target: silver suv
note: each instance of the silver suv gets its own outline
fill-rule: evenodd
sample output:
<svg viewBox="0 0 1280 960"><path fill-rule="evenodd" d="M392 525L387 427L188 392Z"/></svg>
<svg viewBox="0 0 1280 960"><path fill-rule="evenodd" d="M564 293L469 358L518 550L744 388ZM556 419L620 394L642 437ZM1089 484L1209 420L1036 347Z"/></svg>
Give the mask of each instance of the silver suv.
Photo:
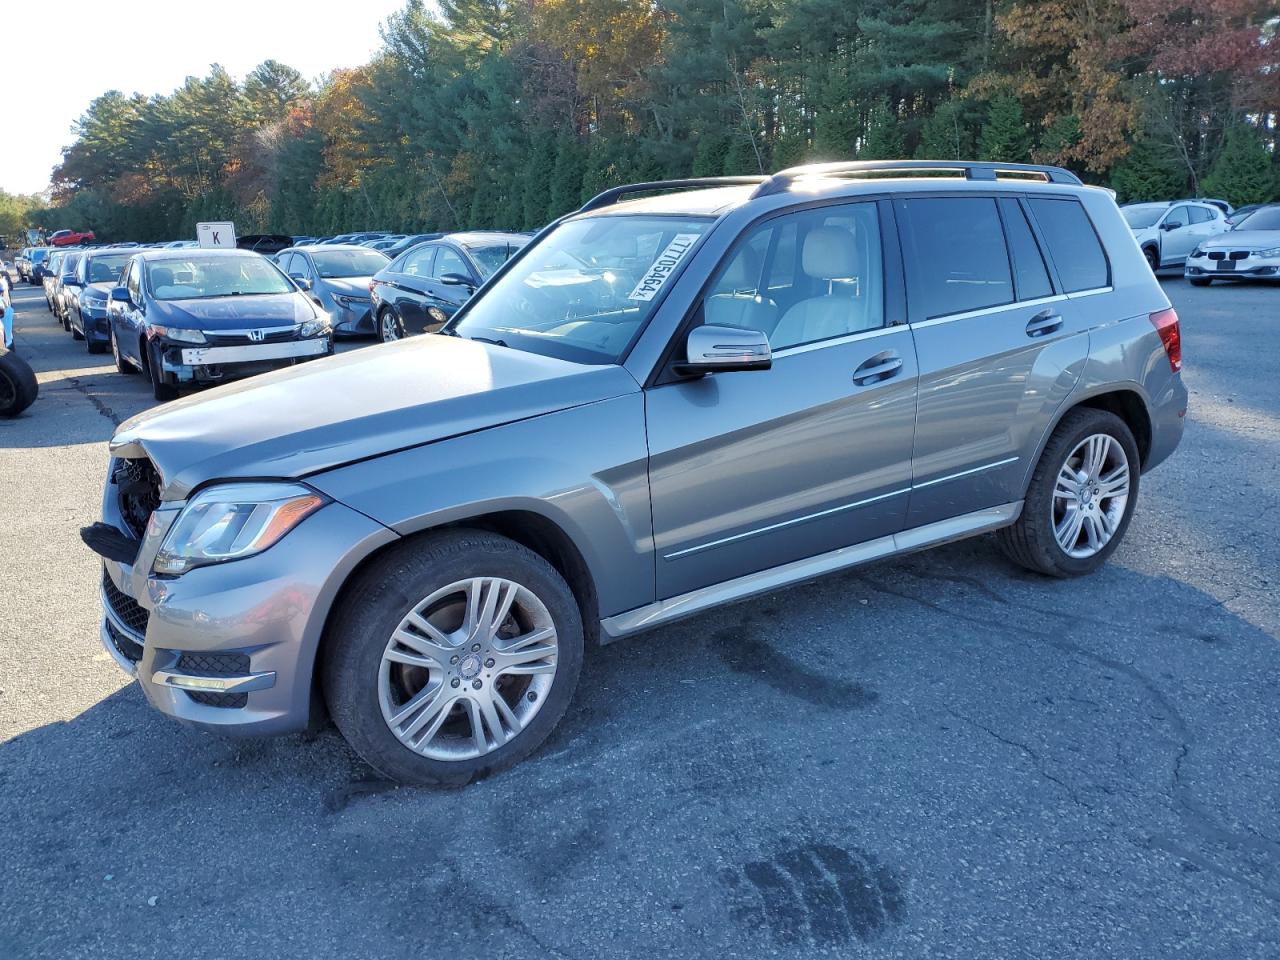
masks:
<svg viewBox="0 0 1280 960"><path fill-rule="evenodd" d="M761 177L637 184L608 191L548 228L497 272L441 332L272 373L148 412L124 424L114 438L102 520L83 534L104 560L102 641L160 711L202 727L245 735L300 730L326 709L355 750L383 774L404 782L464 782L527 757L559 722L575 689L586 643L612 641L732 601L881 558L993 530L1012 561L1050 577L1091 573L1116 549L1134 513L1141 476L1179 444L1186 407L1177 319L1111 196L1054 167L901 161L810 166Z"/></svg>

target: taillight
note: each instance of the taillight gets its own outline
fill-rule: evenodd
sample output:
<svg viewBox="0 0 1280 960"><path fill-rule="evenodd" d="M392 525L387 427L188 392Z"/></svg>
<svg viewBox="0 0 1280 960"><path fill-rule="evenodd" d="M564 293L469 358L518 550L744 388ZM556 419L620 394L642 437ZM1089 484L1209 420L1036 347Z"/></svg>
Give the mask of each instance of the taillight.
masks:
<svg viewBox="0 0 1280 960"><path fill-rule="evenodd" d="M1171 308L1152 313L1148 316L1159 336L1163 345L1173 372L1179 372L1182 365L1182 356L1179 319L1175 310Z"/></svg>

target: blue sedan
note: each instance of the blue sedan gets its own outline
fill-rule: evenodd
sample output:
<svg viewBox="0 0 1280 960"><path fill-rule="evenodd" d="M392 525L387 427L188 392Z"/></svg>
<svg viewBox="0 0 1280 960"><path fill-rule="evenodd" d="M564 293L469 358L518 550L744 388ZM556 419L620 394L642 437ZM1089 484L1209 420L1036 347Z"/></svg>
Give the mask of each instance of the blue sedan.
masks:
<svg viewBox="0 0 1280 960"><path fill-rule="evenodd" d="M154 249L133 254L118 285L111 289L109 306L111 345L117 368L121 373L146 372L157 400L174 400L180 387L217 383L330 355L333 350L330 317L275 265L257 253L228 249Z"/></svg>
<svg viewBox="0 0 1280 960"><path fill-rule="evenodd" d="M77 284L73 286L73 295L68 297L66 313L70 329L76 339L85 341L89 354L104 353L110 347L111 337L107 310L111 289L120 283L120 279L133 254L132 250L95 248L85 253L76 268Z"/></svg>

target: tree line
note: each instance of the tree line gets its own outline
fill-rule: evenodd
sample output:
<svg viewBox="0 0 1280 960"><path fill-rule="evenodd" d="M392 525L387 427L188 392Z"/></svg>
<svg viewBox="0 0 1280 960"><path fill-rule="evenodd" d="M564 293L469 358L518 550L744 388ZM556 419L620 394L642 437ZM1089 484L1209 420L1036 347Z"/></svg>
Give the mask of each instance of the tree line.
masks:
<svg viewBox="0 0 1280 960"><path fill-rule="evenodd" d="M382 26L382 45L369 63L309 82L291 67L268 60L239 82L218 66L161 97L110 91L89 103L53 176L50 203L25 205L27 222L47 228L93 228L101 238L145 240L192 236L197 221L234 219L241 233L325 234L362 229L535 228L610 184L674 177L768 172L809 160L907 158L1056 162L1117 191L1121 201L1199 195L1224 197L1237 205L1279 198L1280 28L1272 0L469 0L440 0L433 13L421 0L411 0Z"/></svg>

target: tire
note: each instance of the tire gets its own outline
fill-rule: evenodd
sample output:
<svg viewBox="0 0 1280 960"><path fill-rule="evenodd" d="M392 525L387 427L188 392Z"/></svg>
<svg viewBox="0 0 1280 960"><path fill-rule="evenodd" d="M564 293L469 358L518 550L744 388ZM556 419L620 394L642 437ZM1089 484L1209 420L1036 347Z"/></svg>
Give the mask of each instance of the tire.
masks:
<svg viewBox="0 0 1280 960"><path fill-rule="evenodd" d="M71 324L69 317L69 311L65 313L66 319L66 326L69 332L71 332L73 339L77 341L82 341L86 340L86 336L81 330L77 330L75 326ZM91 346L90 348L90 352L94 352Z"/></svg>
<svg viewBox="0 0 1280 960"><path fill-rule="evenodd" d="M580 611L568 585L544 558L510 539L485 531L458 529L427 535L386 552L354 578L327 629L321 671L323 690L331 717L352 748L376 770L395 781L413 784L463 784L511 766L529 756L543 742L563 716L576 687L583 656L583 630ZM554 628L553 674L525 675L476 673L493 667L490 651L501 657L501 637L475 654L458 626L460 646L449 646L429 668L384 663L384 653L407 650L391 638L403 635L411 613L437 617L459 617L466 605L461 595L470 584L515 584L521 592L510 607L521 620L505 619L506 629L531 638L541 622ZM480 727L485 749L474 756L479 713L468 713L473 705L502 698L509 717L526 710L519 730L491 738L492 721ZM430 703L404 720L401 729L425 723L418 747L405 744L391 728L392 716L434 683L447 706L432 713ZM438 596L455 597L459 599L430 614L427 602ZM444 663L449 651L456 650L457 667ZM529 619L525 610L539 604L539 618ZM416 685L406 681L412 671L419 671ZM456 759L438 754L456 751ZM499 729L510 723L500 718ZM499 717L496 704L490 714Z"/></svg>
<svg viewBox="0 0 1280 960"><path fill-rule="evenodd" d="M1192 277L1188 279L1190 284L1199 287L1204 287L1208 286L1213 282L1212 278L1200 278Z"/></svg>
<svg viewBox="0 0 1280 960"><path fill-rule="evenodd" d="M34 373L30 366L15 353L0 348L0 416L11 417L18 415L34 402L38 394L38 384Z"/></svg>
<svg viewBox="0 0 1280 960"><path fill-rule="evenodd" d="M108 351L110 344L92 340L87 338L82 338L85 339L87 352L92 355L100 355L104 354Z"/></svg>
<svg viewBox="0 0 1280 960"><path fill-rule="evenodd" d="M178 388L164 381L158 351L148 345L147 350L147 373L152 386L153 396L158 402L167 402L178 398Z"/></svg>
<svg viewBox="0 0 1280 960"><path fill-rule="evenodd" d="M405 338L404 326L392 308L384 308L378 315L375 332L380 342L384 343L393 342Z"/></svg>
<svg viewBox="0 0 1280 960"><path fill-rule="evenodd" d="M1032 571L1055 577L1076 577L1094 572L1110 557L1123 538L1137 502L1140 478L1140 460L1136 442L1126 423L1110 412L1080 406L1068 412L1056 427L1032 475L1019 519L1011 526L997 532L997 542L1010 560ZM1095 482L1093 492L1062 494L1059 482L1081 445L1093 437L1109 437L1119 448L1109 447L1108 464L1117 463L1121 452L1127 464L1127 485L1122 504L1117 497L1099 496ZM1076 527L1076 536L1087 539L1111 525L1107 538L1094 552L1088 543L1080 545L1080 551L1089 555L1072 555L1057 538L1071 501L1087 504L1084 510L1076 506L1076 512L1085 514L1085 525ZM1090 522L1090 508L1107 516ZM1099 471L1104 478L1112 471L1105 469ZM1062 521L1057 520L1060 508L1064 509Z"/></svg>
<svg viewBox="0 0 1280 960"><path fill-rule="evenodd" d="M140 372L137 368L132 365L119 351L118 342L115 336L114 329L110 330L110 346L117 372L124 375L135 375Z"/></svg>
<svg viewBox="0 0 1280 960"><path fill-rule="evenodd" d="M1153 274L1157 273L1160 267L1159 260L1159 256L1155 247L1147 247L1143 249L1143 253Z"/></svg>

